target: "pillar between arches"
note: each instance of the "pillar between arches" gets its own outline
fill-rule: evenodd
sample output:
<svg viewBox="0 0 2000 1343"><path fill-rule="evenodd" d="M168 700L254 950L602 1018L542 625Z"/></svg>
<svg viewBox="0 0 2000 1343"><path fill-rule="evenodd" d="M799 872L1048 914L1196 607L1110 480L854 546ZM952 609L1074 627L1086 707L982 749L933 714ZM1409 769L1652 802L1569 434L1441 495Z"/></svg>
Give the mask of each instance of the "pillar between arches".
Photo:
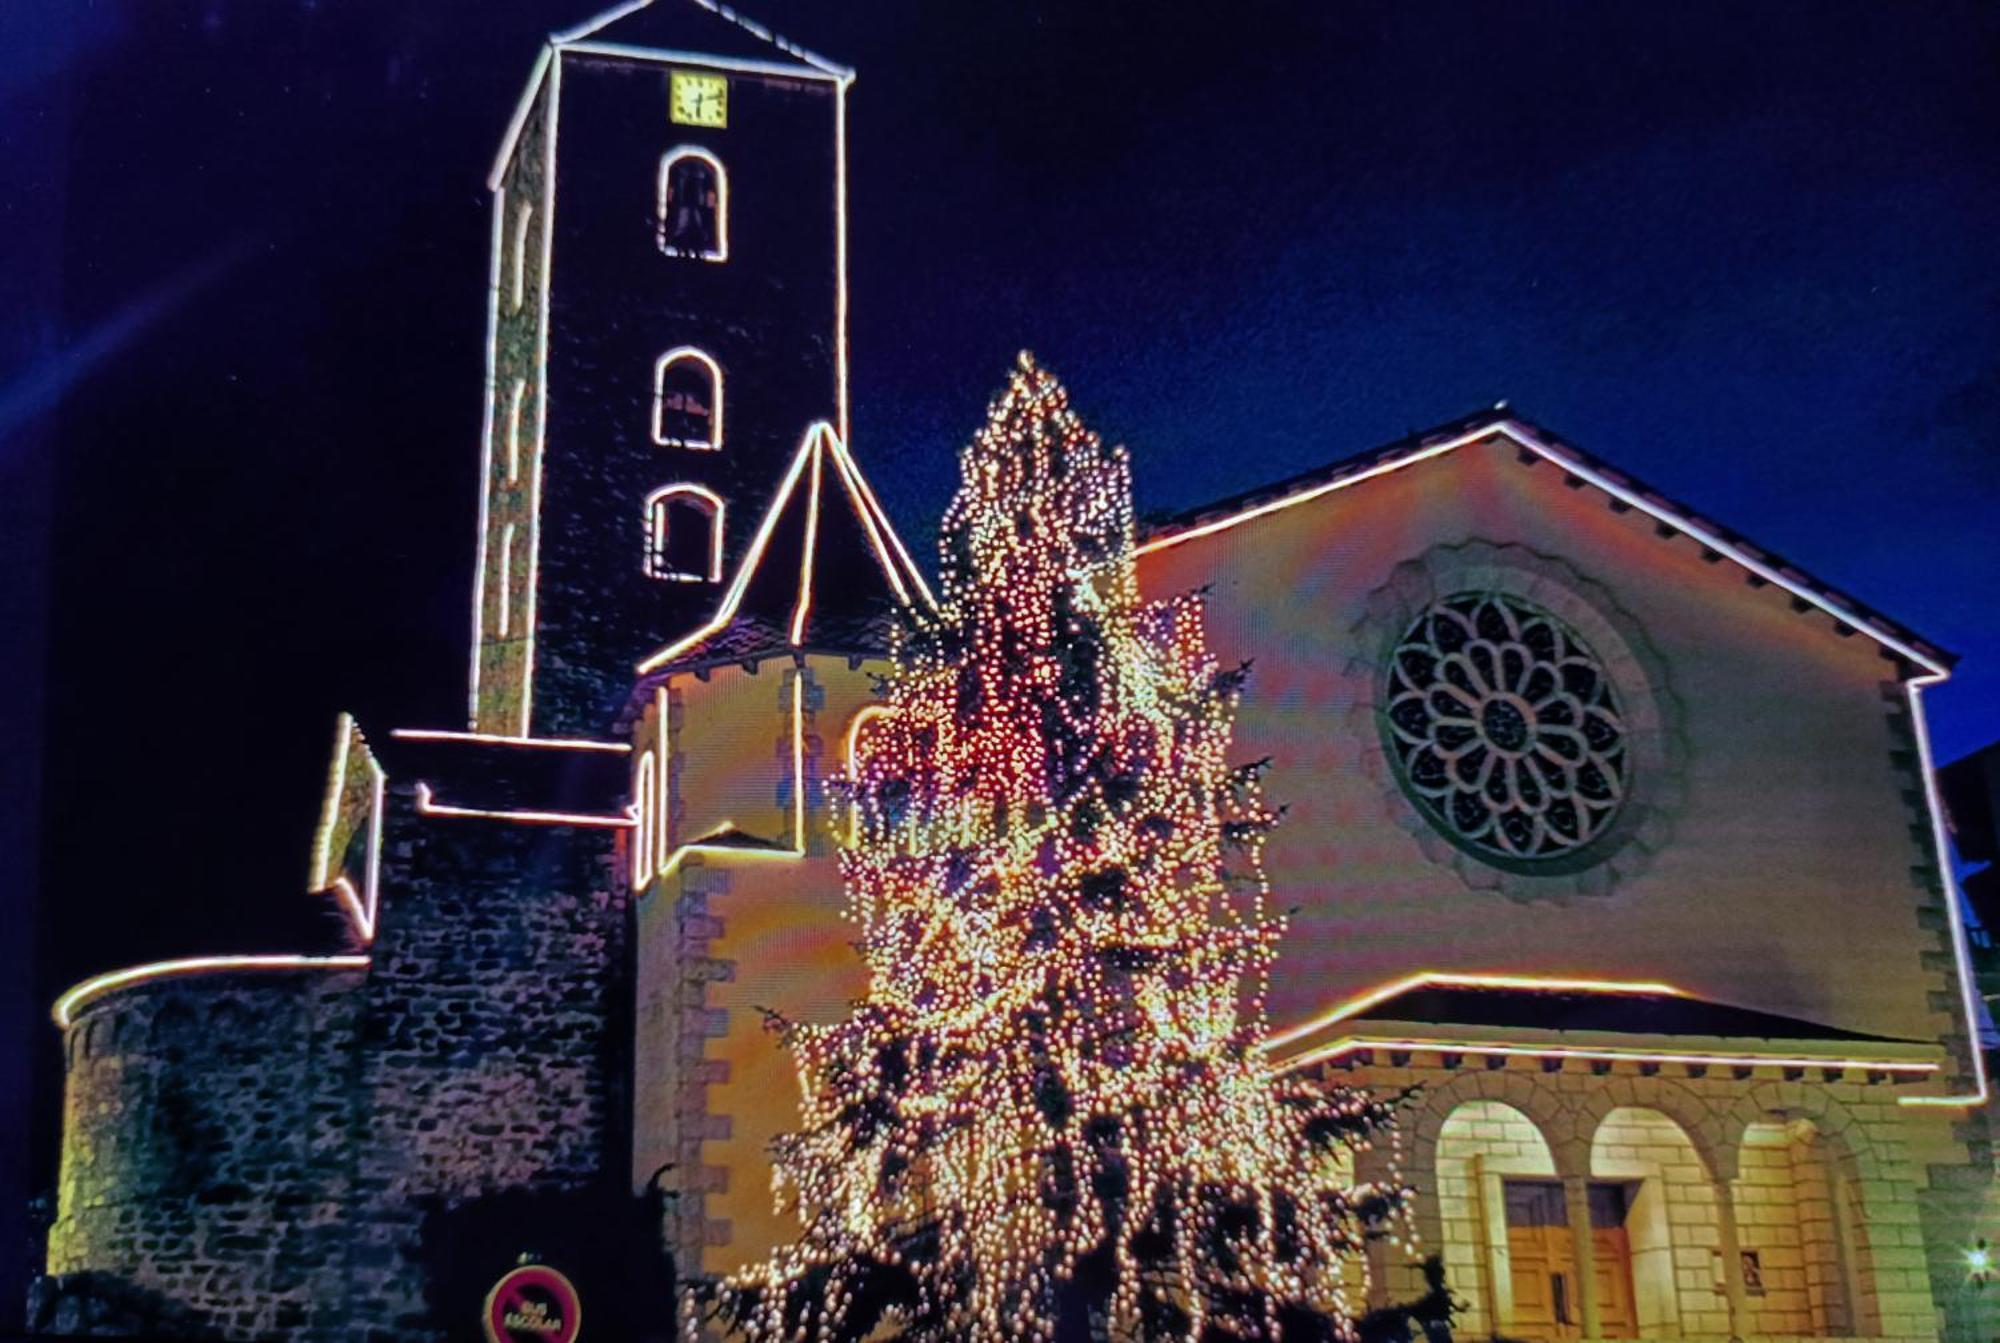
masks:
<svg viewBox="0 0 2000 1343"><path fill-rule="evenodd" d="M1712 1176L1710 1181L1715 1201L1731 1342L1744 1338L1749 1317L1748 1293L1744 1278L1736 1212L1730 1180Z"/></svg>
<svg viewBox="0 0 2000 1343"><path fill-rule="evenodd" d="M1598 1299L1595 1246L1590 1215L1588 1174L1564 1173L1562 1179L1572 1244L1572 1265L1576 1283L1582 1333L1586 1339L1602 1339L1601 1303Z"/></svg>

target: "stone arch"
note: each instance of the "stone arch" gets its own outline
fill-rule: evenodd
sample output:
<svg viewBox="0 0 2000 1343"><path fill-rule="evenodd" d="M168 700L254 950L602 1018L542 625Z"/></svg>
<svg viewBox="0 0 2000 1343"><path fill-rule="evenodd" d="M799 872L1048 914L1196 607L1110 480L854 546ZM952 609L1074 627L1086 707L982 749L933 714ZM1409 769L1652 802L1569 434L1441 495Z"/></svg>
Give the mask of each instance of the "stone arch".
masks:
<svg viewBox="0 0 2000 1343"><path fill-rule="evenodd" d="M1422 1149L1421 1167L1407 1172L1425 1244L1441 1258L1451 1290L1467 1304L1467 1333L1496 1335L1511 1331L1516 1317L1508 1212L1511 1190L1522 1183L1531 1188L1552 1184L1561 1177L1548 1131L1523 1102L1547 1119L1562 1126L1565 1113L1549 1104L1552 1096L1532 1086L1510 1088L1498 1085L1500 1073L1470 1076L1437 1103L1443 1114L1426 1114L1435 1136ZM1491 1078L1483 1086L1474 1078Z"/></svg>
<svg viewBox="0 0 2000 1343"><path fill-rule="evenodd" d="M1575 1115L1573 1139L1577 1146L1570 1156L1572 1170L1588 1171L1592 1141L1606 1116L1618 1108L1652 1109L1674 1121L1685 1134L1712 1180L1735 1178L1733 1150L1725 1140L1725 1125L1717 1109L1679 1081L1655 1076L1615 1078L1607 1085L1592 1089Z"/></svg>
<svg viewBox="0 0 2000 1343"><path fill-rule="evenodd" d="M1679 1084L1670 1081L1656 1087L1631 1087L1623 1082L1660 1082L1657 1078L1620 1079L1589 1103L1587 1160L1594 1191L1604 1190L1603 1221L1595 1204L1592 1210L1600 1286L1611 1280L1617 1308L1604 1304L1606 1333L1616 1337L1674 1338L1728 1331L1730 1316L1710 1285L1726 1226L1715 1153L1705 1152L1696 1132L1705 1128L1712 1143L1714 1112Z"/></svg>
<svg viewBox="0 0 2000 1343"><path fill-rule="evenodd" d="M1749 1127L1777 1116L1810 1119L1831 1145L1841 1152L1857 1177L1871 1182L1885 1177L1884 1161L1865 1129L1846 1104L1819 1088L1792 1082L1765 1082L1738 1098L1721 1118L1721 1140L1732 1154L1737 1152ZM1732 1166L1727 1175L1733 1179L1737 1172Z"/></svg>
<svg viewBox="0 0 2000 1343"><path fill-rule="evenodd" d="M1466 1069L1441 1085L1422 1087L1420 1104L1411 1134L1412 1157L1418 1160L1434 1159L1437 1136L1451 1112L1470 1100L1490 1100L1507 1104L1520 1111L1542 1131L1560 1167L1562 1146L1572 1138L1573 1126L1570 1104L1563 1095L1540 1075L1512 1069Z"/></svg>
<svg viewBox="0 0 2000 1343"><path fill-rule="evenodd" d="M1739 1162L1753 1127L1806 1121L1823 1150L1818 1158L1824 1169L1825 1190L1794 1189L1794 1196L1824 1201L1823 1217L1833 1234L1833 1244L1820 1255L1837 1272L1838 1292L1824 1292L1815 1304L1825 1333L1871 1336L1881 1333L1885 1309L1895 1310L1905 1290L1884 1283L1875 1251L1874 1214L1886 1204L1900 1203L1913 1194L1909 1172L1898 1170L1900 1154L1882 1150L1849 1106L1820 1088L1794 1082L1766 1082L1739 1098L1723 1118L1728 1141ZM1739 1226L1747 1220L1742 1191L1737 1211ZM1744 1232L1742 1239L1755 1240L1754 1233Z"/></svg>

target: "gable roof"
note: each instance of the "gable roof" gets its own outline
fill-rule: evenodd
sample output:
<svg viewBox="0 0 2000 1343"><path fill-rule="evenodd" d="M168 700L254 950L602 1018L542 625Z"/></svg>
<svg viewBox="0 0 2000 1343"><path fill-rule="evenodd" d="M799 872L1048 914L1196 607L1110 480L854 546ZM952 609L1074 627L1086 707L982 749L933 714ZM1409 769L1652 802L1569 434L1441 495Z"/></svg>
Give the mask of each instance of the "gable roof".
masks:
<svg viewBox="0 0 2000 1343"><path fill-rule="evenodd" d="M1937 1043L1876 1035L1698 997L1668 983L1423 971L1354 996L1312 1019L1272 1034L1258 1046L1279 1071L1349 1060L1376 1050L1589 1059L1607 1063L1623 1060L1775 1066L1859 1067L1874 1072L1914 1076L1940 1073Z"/></svg>
<svg viewBox="0 0 2000 1343"><path fill-rule="evenodd" d="M571 28L552 33L538 56L504 133L487 179L488 190L497 190L552 64L566 51L836 82L844 87L856 72L792 42L718 0L629 0Z"/></svg>
<svg viewBox="0 0 2000 1343"><path fill-rule="evenodd" d="M886 622L898 608L933 604L929 589L834 428L822 420L809 428L713 617L699 629L651 654L636 667L639 675L801 652L873 655L887 648Z"/></svg>
<svg viewBox="0 0 2000 1343"><path fill-rule="evenodd" d="M1615 509L1637 508L1653 517L1665 535L1684 534L1701 543L1707 556L1730 559L1759 581L1788 591L1799 611L1816 607L1834 619L1838 630L1863 632L1889 651L1939 677L1948 673L1956 658L1901 624L1732 530L1499 406L1283 480L1145 524L1137 551L1141 555L1167 549L1468 446L1503 438L1514 443L1523 463L1550 462L1562 471L1565 485L1594 487L1609 496Z"/></svg>
<svg viewBox="0 0 2000 1343"><path fill-rule="evenodd" d="M1561 989L1545 990L1503 985L1442 982L1435 977L1371 1004L1346 1019L1356 1027L1389 1024L1455 1025L1550 1031L1591 1031L1620 1034L1777 1040L1919 1044L1923 1043L1840 1028L1786 1015L1717 1002L1676 991L1610 993Z"/></svg>
<svg viewBox="0 0 2000 1343"><path fill-rule="evenodd" d="M629 0L575 27L551 35L551 42L558 47L591 45L631 49L632 53L674 56L696 55L779 65L801 75L850 80L854 71L792 42L718 0Z"/></svg>

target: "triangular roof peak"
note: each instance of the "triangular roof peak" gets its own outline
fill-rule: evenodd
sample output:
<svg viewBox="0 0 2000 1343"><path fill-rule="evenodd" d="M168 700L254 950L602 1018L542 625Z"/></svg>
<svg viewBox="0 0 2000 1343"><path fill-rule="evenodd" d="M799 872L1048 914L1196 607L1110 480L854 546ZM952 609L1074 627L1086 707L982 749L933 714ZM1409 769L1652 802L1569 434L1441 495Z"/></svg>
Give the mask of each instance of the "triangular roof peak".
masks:
<svg viewBox="0 0 2000 1343"><path fill-rule="evenodd" d="M1137 551L1141 555L1167 549L1475 444L1509 440L1525 462L1548 461L1562 470L1565 482L1594 487L1610 497L1614 507L1638 509L1653 517L1659 526L1694 539L1710 554L1733 561L1757 580L1786 590L1800 609L1817 608L1834 619L1837 629L1863 632L1889 652L1939 678L1947 674L1956 658L1902 625L1744 537L1506 409L1505 403L1383 446L1262 487L1147 524Z"/></svg>
<svg viewBox="0 0 2000 1343"><path fill-rule="evenodd" d="M828 652L856 655L882 651L877 623L887 610L935 605L929 588L833 426L821 420L809 428L714 615L702 627L650 654L636 669L641 676L670 668L750 660L782 653Z"/></svg>
<svg viewBox="0 0 2000 1343"><path fill-rule="evenodd" d="M855 71L796 44L718 0L628 0L571 28L551 33L536 61L504 134L488 176L488 190L497 190L551 66L565 52L629 58L755 74L830 81L844 87L853 80Z"/></svg>
<svg viewBox="0 0 2000 1343"><path fill-rule="evenodd" d="M609 50L672 60L754 68L776 64L780 72L849 81L854 71L804 48L718 0L629 0L579 25L550 35L554 46Z"/></svg>

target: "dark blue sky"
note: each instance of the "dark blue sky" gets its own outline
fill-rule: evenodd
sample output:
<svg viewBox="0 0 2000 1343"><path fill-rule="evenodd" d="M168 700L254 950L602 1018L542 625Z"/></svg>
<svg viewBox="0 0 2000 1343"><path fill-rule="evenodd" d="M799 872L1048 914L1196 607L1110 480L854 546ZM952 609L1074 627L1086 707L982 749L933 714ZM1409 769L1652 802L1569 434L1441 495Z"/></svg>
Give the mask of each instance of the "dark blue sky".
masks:
<svg viewBox="0 0 2000 1343"><path fill-rule="evenodd" d="M927 538L967 437L1016 348L1030 345L1063 375L1092 423L1135 449L1142 506L1183 507L1340 457L1500 399L1965 655L1957 680L1930 696L1942 758L2000 735L2000 627L1993 618L2000 488L2000 11L1990 4L1492 3L975 4L744 0L761 19L861 71L852 100L853 383L858 454L906 530ZM478 452L487 216L482 176L543 32L587 17L592 0L10 0L0 24L0 545L11 684L4 726L6 895L24 928L40 830L46 895L34 976L7 975L18 1021L79 973L163 953L267 948L259 911L298 895L335 711L378 725L454 722L461 708Z"/></svg>

